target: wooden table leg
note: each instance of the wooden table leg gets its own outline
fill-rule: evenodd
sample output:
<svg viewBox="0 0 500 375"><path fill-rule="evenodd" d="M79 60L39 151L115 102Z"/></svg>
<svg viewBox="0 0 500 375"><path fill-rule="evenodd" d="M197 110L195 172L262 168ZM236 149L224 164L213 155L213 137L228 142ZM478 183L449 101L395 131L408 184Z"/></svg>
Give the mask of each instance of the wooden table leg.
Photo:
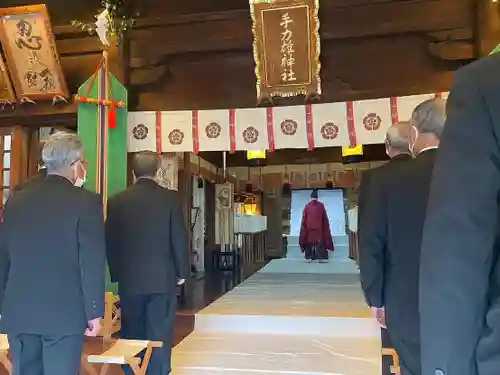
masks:
<svg viewBox="0 0 500 375"><path fill-rule="evenodd" d="M91 375L99 375L97 371L92 364L88 363L87 361L87 357L86 356L82 357L80 374Z"/></svg>
<svg viewBox="0 0 500 375"><path fill-rule="evenodd" d="M0 352L0 363L4 366L8 373L8 374L12 374L12 364L7 355L7 351L3 352Z"/></svg>
<svg viewBox="0 0 500 375"><path fill-rule="evenodd" d="M106 364L108 363L104 364L103 365L101 369L100 375L106 375L109 370L110 366L110 364Z"/></svg>
<svg viewBox="0 0 500 375"><path fill-rule="evenodd" d="M141 364L140 365L136 364L130 364L130 366L134 374L135 375L146 375L148 366L152 355L153 346L149 345L148 346ZM100 375L104 375L106 374L102 374Z"/></svg>
<svg viewBox="0 0 500 375"><path fill-rule="evenodd" d="M383 348L382 350L382 354L384 355L388 355L392 356L393 361L393 365L390 367L391 373L396 374L394 375L399 375L401 374L400 369L400 365L399 358L395 350L393 349L389 349Z"/></svg>

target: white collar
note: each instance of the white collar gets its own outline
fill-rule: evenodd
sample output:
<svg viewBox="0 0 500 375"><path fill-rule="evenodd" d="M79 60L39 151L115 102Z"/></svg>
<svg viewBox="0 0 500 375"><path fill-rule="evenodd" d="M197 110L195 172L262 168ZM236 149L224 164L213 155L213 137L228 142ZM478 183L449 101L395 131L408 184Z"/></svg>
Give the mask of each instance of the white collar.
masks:
<svg viewBox="0 0 500 375"><path fill-rule="evenodd" d="M426 151L433 149L437 149L439 147L437 146L429 146L431 147L426 147L421 150L420 151L418 154L418 155Z"/></svg>

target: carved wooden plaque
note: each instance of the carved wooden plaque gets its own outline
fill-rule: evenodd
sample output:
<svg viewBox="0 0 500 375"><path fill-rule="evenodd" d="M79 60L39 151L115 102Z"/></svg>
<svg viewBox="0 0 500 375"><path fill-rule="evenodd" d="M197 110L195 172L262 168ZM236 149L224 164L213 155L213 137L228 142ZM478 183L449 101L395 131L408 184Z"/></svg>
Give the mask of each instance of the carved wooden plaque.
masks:
<svg viewBox="0 0 500 375"><path fill-rule="evenodd" d="M253 23L254 44L253 46L256 65L257 87L257 96L259 101L276 96L288 97L302 94L308 96L321 94L320 67L319 57L320 53L319 19L318 20L319 0L251 0L250 7Z"/></svg>
<svg viewBox="0 0 500 375"><path fill-rule="evenodd" d="M5 64L2 56L0 53L0 103L8 103L6 102L15 103L16 99L10 80L10 78Z"/></svg>
<svg viewBox="0 0 500 375"><path fill-rule="evenodd" d="M176 156L172 156L163 154L159 156L160 160L160 167L157 173L156 179L159 185L165 188L172 190L178 190L178 161Z"/></svg>
<svg viewBox="0 0 500 375"><path fill-rule="evenodd" d="M45 5L30 6L0 9L0 37L6 57L7 66L10 72L14 87L18 98L27 98L31 100L50 100L58 96L68 98L68 92L65 80L63 75L47 10Z"/></svg>

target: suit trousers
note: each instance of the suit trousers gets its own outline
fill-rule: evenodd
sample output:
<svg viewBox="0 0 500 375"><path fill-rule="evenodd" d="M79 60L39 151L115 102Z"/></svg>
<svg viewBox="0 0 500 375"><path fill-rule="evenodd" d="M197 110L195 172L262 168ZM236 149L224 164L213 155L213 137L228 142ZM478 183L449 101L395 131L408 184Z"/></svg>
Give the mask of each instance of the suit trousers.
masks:
<svg viewBox="0 0 500 375"><path fill-rule="evenodd" d="M174 336L174 329L177 301L176 293L166 294L128 294L120 292L121 320L121 329L120 334L123 339L132 339L156 341L163 341L163 347L154 349L148 368L147 375L166 375L171 373L171 354ZM133 373L129 366L124 366L123 370L128 375Z"/></svg>
<svg viewBox="0 0 500 375"><path fill-rule="evenodd" d="M55 336L35 335L25 334L13 335L9 334L8 338L10 347L13 369L13 375L76 375L79 373L84 340L84 335Z"/></svg>
<svg viewBox="0 0 500 375"><path fill-rule="evenodd" d="M381 374L384 375L390 375L392 374L391 369L392 364L393 366L393 359L389 356L383 356L382 359L382 369ZM393 346L390 340L387 330L383 328L381 328L381 340L382 348L393 348Z"/></svg>

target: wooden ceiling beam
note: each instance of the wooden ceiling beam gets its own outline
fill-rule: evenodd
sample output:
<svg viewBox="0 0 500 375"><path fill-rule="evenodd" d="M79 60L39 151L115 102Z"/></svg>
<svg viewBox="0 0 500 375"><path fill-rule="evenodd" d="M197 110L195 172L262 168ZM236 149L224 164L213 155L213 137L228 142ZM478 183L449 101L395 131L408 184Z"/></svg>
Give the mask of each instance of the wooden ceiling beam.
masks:
<svg viewBox="0 0 500 375"><path fill-rule="evenodd" d="M64 104L53 106L49 103L41 102L35 105L31 104L16 105L14 109L6 108L4 111L0 112L0 127L11 126L26 126L39 127L48 126L55 127L60 125L67 127L76 127L76 121L77 107L76 103Z"/></svg>
<svg viewBox="0 0 500 375"><path fill-rule="evenodd" d="M334 7L332 2L323 3L320 12L321 26L320 31L322 42L332 40L384 36L407 33L428 33L443 30L463 29L472 26L469 3L452 0L413 0L415 1L367 3L362 5L347 7ZM252 46L251 19L248 9L244 9L204 14L179 15L174 17L157 17L149 19L140 19L132 33L132 55L137 56L153 56L161 53L165 55L216 50L246 49L251 50ZM156 43L161 37L162 42L161 47Z"/></svg>
<svg viewBox="0 0 500 375"><path fill-rule="evenodd" d="M343 163L342 152L341 147L330 147L328 148L320 148L310 151L303 149L289 149L277 150L274 152L268 152L265 159L259 161L258 165L302 165L311 164L334 163ZM387 160L385 149L385 145L380 144L374 145L364 145L364 161L378 161ZM227 167L239 167L256 165L256 161L248 161L246 157L246 152L242 151L238 151L232 154L227 153Z"/></svg>

